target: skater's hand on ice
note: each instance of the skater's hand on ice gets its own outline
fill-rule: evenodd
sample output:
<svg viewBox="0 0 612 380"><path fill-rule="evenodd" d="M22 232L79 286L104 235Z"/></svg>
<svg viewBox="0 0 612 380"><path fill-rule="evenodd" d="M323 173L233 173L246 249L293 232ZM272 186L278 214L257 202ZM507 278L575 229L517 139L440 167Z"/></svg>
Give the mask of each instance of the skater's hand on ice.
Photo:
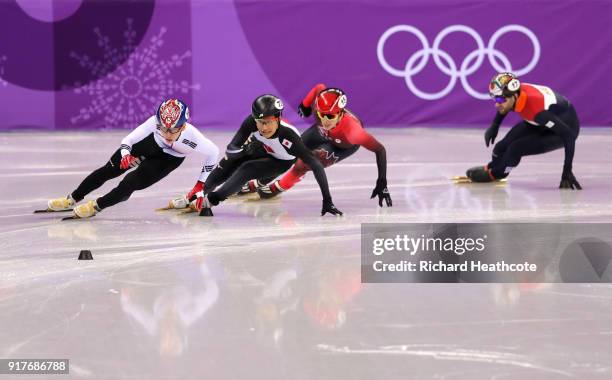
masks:
<svg viewBox="0 0 612 380"><path fill-rule="evenodd" d="M330 213L332 215L343 215L343 213L335 207L331 200L332 199L328 200L324 200L323 203L321 214L323 217L326 213Z"/></svg>
<svg viewBox="0 0 612 380"><path fill-rule="evenodd" d="M498 133L499 127L499 126L492 125L492 126L487 129L484 136L485 140L486 147L490 146L488 145L494 143Z"/></svg>
<svg viewBox="0 0 612 380"><path fill-rule="evenodd" d="M192 189L186 196L186 199L190 202L191 202L196 199L196 194L201 191L203 190L204 184L203 182L199 181L197 181L197 182Z"/></svg>
<svg viewBox="0 0 612 380"><path fill-rule="evenodd" d="M306 118L310 116L312 112L312 108L310 107L305 107L303 103L299 103L301 104L298 107L298 115L302 118Z"/></svg>
<svg viewBox="0 0 612 380"><path fill-rule="evenodd" d="M386 179L377 179L376 186L372 192L371 199L378 196L379 202L379 206L383 208L383 199L388 207L392 207L392 200L389 192L387 187L387 183Z"/></svg>
<svg viewBox="0 0 612 380"><path fill-rule="evenodd" d="M123 156L120 163L120 169L125 170L123 169L127 169L131 167L137 167L141 162L141 160L137 157L135 157L129 154Z"/></svg>
<svg viewBox="0 0 612 380"><path fill-rule="evenodd" d="M204 198L205 197L203 191L201 190L195 194L195 206L197 210L197 211L201 211L203 206Z"/></svg>
<svg viewBox="0 0 612 380"><path fill-rule="evenodd" d="M573 174L571 170L569 171L565 171L564 169L559 187L561 189L583 190L581 186Z"/></svg>

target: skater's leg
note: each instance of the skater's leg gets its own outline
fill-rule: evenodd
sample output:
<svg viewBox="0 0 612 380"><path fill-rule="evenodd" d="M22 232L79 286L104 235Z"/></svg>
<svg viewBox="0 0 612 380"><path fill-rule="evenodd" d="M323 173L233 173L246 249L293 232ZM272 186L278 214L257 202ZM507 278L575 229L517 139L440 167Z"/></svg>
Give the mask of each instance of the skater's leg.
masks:
<svg viewBox="0 0 612 380"><path fill-rule="evenodd" d="M121 154L119 148L104 166L97 169L87 176L75 190L71 194L72 198L77 202L81 201L88 194L102 186L107 181L113 178L115 178L126 172L129 169L120 169L119 165L121 160Z"/></svg>
<svg viewBox="0 0 612 380"><path fill-rule="evenodd" d="M209 193L209 199L214 206L223 201L233 194L239 191L243 184L252 179L259 178L276 177L288 169L294 161L288 160L280 160L270 157L266 158L260 158L243 162L231 175L219 189Z"/></svg>
<svg viewBox="0 0 612 380"><path fill-rule="evenodd" d="M329 143L328 141L316 147L313 151L313 154L317 157L324 167L328 167L352 155L359 149L358 145L345 149L340 148ZM309 167L300 160L298 160L294 166L279 180L277 185L281 191L285 191L296 185L310 169Z"/></svg>
<svg viewBox="0 0 612 380"><path fill-rule="evenodd" d="M100 209L106 208L128 199L134 191L141 190L149 187L160 180L165 177L179 166L183 162L184 158L164 154L164 156L149 158L143 161L137 169L127 174L119 184L119 185L112 190L107 194L97 199L97 204Z"/></svg>
<svg viewBox="0 0 612 380"><path fill-rule="evenodd" d="M532 135L537 135L538 133L534 130L534 126L530 125L522 120L512 128L510 130L502 140L501 140L494 146L491 161L487 164L487 168L491 168L501 166L503 166L503 157L509 146L515 141L524 137Z"/></svg>
<svg viewBox="0 0 612 380"><path fill-rule="evenodd" d="M204 192L207 193L213 190L226 181L236 170L242 163L248 160L248 156L244 156L237 158L228 158L226 156L221 159L217 165L209 175L206 180L204 186Z"/></svg>
<svg viewBox="0 0 612 380"><path fill-rule="evenodd" d="M107 163L102 167L96 170L86 177L78 187L71 194L72 198L77 202L85 198L85 196L103 185L107 181L117 177L131 169L120 169L121 155L120 148L113 153L113 154ZM152 134L133 146L130 154L143 160L156 157L162 157L166 155L156 142Z"/></svg>
<svg viewBox="0 0 612 380"><path fill-rule="evenodd" d="M520 162L522 157L545 153L564 147L562 138L551 131L546 131L539 135L532 135L515 140L506 150L500 160L497 161L495 166L489 167L493 176L497 179L506 177Z"/></svg>

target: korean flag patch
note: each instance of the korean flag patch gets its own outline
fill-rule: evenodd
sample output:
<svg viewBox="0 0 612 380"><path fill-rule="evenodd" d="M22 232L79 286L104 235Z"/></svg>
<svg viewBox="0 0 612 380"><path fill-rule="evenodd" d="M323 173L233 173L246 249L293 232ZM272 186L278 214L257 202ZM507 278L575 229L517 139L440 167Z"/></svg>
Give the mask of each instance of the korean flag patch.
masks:
<svg viewBox="0 0 612 380"><path fill-rule="evenodd" d="M284 146L288 149L291 149L292 145L292 142L286 139L283 139L282 144Z"/></svg>

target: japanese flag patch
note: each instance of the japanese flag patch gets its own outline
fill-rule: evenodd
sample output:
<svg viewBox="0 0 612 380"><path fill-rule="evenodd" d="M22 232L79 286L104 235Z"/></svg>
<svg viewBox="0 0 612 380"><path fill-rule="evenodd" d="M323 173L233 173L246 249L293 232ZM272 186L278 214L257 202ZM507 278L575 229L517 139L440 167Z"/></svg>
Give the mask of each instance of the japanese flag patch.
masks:
<svg viewBox="0 0 612 380"><path fill-rule="evenodd" d="M292 142L286 139L283 139L282 141L282 145L286 147L288 149L290 149L292 146Z"/></svg>

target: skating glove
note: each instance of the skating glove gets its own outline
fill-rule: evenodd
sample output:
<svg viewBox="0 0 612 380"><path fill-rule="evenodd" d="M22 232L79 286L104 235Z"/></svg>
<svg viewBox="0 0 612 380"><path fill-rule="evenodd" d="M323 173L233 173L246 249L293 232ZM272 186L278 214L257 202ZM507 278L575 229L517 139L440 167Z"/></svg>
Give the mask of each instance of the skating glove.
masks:
<svg viewBox="0 0 612 380"><path fill-rule="evenodd" d="M120 169L124 170L125 169L136 167L141 163L141 160L137 157L135 157L129 154L123 156L120 163Z"/></svg>
<svg viewBox="0 0 612 380"><path fill-rule="evenodd" d="M309 117L312 113L312 108L310 107L305 107L303 103L299 103L301 104L298 107L298 114L301 118L305 118Z"/></svg>
<svg viewBox="0 0 612 380"><path fill-rule="evenodd" d="M327 200L323 200L323 204L321 214L321 216L323 216L327 213L329 213L333 215L343 215L343 213L335 207L331 200L331 199Z"/></svg>
<svg viewBox="0 0 612 380"><path fill-rule="evenodd" d="M205 207L206 205L204 203L205 196L202 190L200 190L194 195L195 199L195 206L198 211L201 211L204 205Z"/></svg>
<svg viewBox="0 0 612 380"><path fill-rule="evenodd" d="M260 150L263 150L263 143L258 140L251 135L244 143L241 147L237 147L232 145L229 145L225 155L226 159L233 160L239 159L247 155L253 155Z"/></svg>
<svg viewBox="0 0 612 380"><path fill-rule="evenodd" d="M198 211L202 211L204 209L211 209L211 207L219 204L221 200L215 192L211 192L206 195L202 189L196 195L196 199L195 206ZM212 212L208 213L200 214L202 216L212 216Z"/></svg>
<svg viewBox="0 0 612 380"><path fill-rule="evenodd" d="M234 145L231 144L227 147L225 155L225 159L230 160L238 159L245 155L245 153L243 147L238 147Z"/></svg>
<svg viewBox="0 0 612 380"><path fill-rule="evenodd" d="M583 190L581 186L573 174L571 170L565 170L564 169L559 187L561 189Z"/></svg>
<svg viewBox="0 0 612 380"><path fill-rule="evenodd" d="M255 138L251 136L245 143L242 148L243 148L244 153L248 155L253 155L258 151L263 149L263 143Z"/></svg>
<svg viewBox="0 0 612 380"><path fill-rule="evenodd" d="M485 140L486 147L490 146L488 145L494 143L498 133L499 127L499 125L491 125L485 132L484 138Z"/></svg>
<svg viewBox="0 0 612 380"><path fill-rule="evenodd" d="M203 190L204 184L203 182L199 181L197 181L197 182L192 189L186 196L186 199L190 202L191 202L196 199L196 194L201 191Z"/></svg>
<svg viewBox="0 0 612 380"><path fill-rule="evenodd" d="M389 192L387 187L387 183L386 179L377 179L376 186L372 192L371 199L378 195L379 202L379 206L383 208L383 199L388 207L392 207L392 200Z"/></svg>

